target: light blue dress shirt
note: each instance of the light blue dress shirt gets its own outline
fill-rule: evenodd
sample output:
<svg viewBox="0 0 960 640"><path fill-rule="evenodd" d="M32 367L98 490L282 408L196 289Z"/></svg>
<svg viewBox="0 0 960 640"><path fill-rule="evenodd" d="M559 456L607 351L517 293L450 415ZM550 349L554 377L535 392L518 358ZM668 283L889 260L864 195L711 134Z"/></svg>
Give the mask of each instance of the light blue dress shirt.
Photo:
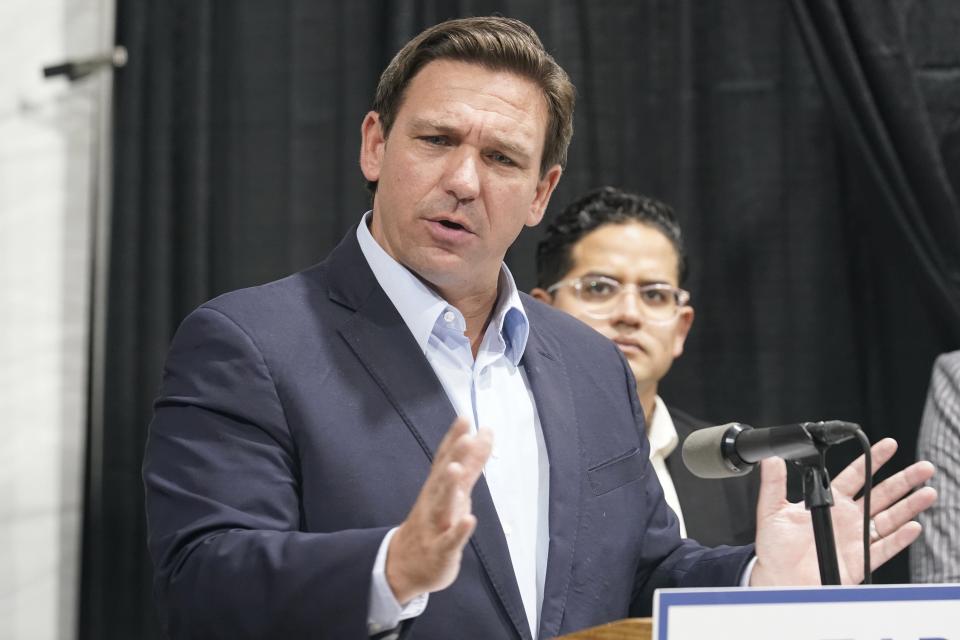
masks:
<svg viewBox="0 0 960 640"><path fill-rule="evenodd" d="M398 311L438 377L457 414L468 419L474 427L483 426L494 431L494 446L483 472L505 536L532 635L536 637L542 603L548 547L549 464L536 405L521 360L529 333L529 324L514 281L506 265L502 265L498 283L498 299L475 359L468 338L464 335L465 321L463 314L392 257L373 238L368 228L372 213L366 213L356 232L360 248L381 287ZM396 600L385 578L386 551L394 529L384 539L373 570L368 626L371 634L396 627L400 621L421 614L427 605L427 595L416 598L402 608Z"/></svg>

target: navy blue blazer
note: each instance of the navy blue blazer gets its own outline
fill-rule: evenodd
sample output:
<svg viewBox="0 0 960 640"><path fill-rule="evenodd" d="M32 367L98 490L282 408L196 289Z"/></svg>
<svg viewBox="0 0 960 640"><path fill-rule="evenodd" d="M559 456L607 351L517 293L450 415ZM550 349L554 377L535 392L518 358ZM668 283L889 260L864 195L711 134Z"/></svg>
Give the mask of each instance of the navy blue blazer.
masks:
<svg viewBox="0 0 960 640"><path fill-rule="evenodd" d="M404 519L428 474L433 453L456 415L438 380L403 321L375 279L359 249L354 228L322 264L279 281L227 294L201 306L182 323L170 349L148 439L144 467L150 551L155 565L155 591L163 626L172 638L365 638L371 570L384 534ZM679 538L677 525L648 461L648 449L632 374L613 343L567 315L522 296L532 329L522 362L537 403L550 463L549 552L539 637L546 638L631 615L648 614L652 590L661 586L735 585L752 552L750 547L709 549ZM425 613L403 628L408 638L531 638L505 541L487 486L481 476L472 496L478 526L464 553L459 577L448 589L432 594Z"/></svg>

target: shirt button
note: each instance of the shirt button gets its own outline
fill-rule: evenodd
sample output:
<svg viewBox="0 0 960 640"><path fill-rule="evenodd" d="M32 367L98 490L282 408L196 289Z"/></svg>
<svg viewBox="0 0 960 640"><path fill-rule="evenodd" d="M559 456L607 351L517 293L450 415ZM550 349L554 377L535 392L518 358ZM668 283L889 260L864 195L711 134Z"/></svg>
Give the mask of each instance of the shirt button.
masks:
<svg viewBox="0 0 960 640"><path fill-rule="evenodd" d="M455 321L456 317L453 311L448 310L443 314L443 318L446 323L451 324Z"/></svg>

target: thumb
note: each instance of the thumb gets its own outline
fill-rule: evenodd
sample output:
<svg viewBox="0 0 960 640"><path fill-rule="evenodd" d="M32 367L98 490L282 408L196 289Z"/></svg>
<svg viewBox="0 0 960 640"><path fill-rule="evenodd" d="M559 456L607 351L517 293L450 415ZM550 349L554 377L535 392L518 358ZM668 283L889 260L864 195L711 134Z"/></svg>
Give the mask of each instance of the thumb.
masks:
<svg viewBox="0 0 960 640"><path fill-rule="evenodd" d="M778 457L764 459L760 463L760 471L761 477L757 509L757 522L761 522L781 509L786 500L786 480L787 476L785 460Z"/></svg>

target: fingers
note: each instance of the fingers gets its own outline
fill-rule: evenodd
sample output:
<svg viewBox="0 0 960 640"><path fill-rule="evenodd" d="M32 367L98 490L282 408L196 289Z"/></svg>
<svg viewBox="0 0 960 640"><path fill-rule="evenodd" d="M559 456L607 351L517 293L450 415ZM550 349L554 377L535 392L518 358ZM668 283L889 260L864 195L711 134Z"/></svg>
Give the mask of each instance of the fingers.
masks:
<svg viewBox="0 0 960 640"><path fill-rule="evenodd" d="M476 525L476 519L472 512L472 502L470 496L470 489L465 487L463 482L467 471L459 462L451 462L440 476L434 494L426 505L430 512L428 520L434 525L436 533L436 542L438 551L445 553L457 551L465 545Z"/></svg>
<svg viewBox="0 0 960 640"><path fill-rule="evenodd" d="M921 533L921 525L913 520L918 514L931 506L937 498L937 492L931 487L923 487L915 491L913 489L930 479L934 472L934 467L928 462L922 461L913 464L887 479L871 491L871 513L876 530L880 537L871 544L871 570L878 568L913 542ZM857 503L862 504L862 498Z"/></svg>
<svg viewBox="0 0 960 640"><path fill-rule="evenodd" d="M757 512L758 523L775 513L786 503L786 466L783 459L777 457L761 460L760 465L761 481L758 499Z"/></svg>
<svg viewBox="0 0 960 640"><path fill-rule="evenodd" d="M891 534L871 544L871 570L875 570L908 546L920 535L922 528L918 522L911 521L904 524Z"/></svg>
<svg viewBox="0 0 960 640"><path fill-rule="evenodd" d="M424 487L424 507L428 515L427 520L434 526L437 531L443 531L452 526L466 513L470 513L469 494L464 492L462 483L467 470L458 462L450 462L444 466L435 470Z"/></svg>
<svg viewBox="0 0 960 640"><path fill-rule="evenodd" d="M478 523L472 512L471 493L492 450L492 432L484 428L474 433L468 421L459 417L450 427L437 449L429 475L406 519L397 529L388 548L386 567L387 581L398 601L402 603L419 594L443 589L450 585L458 574L463 548Z"/></svg>
<svg viewBox="0 0 960 640"><path fill-rule="evenodd" d="M933 476L935 470L932 464L924 460L913 464L895 474L878 485L871 492L871 517L882 512L908 494L916 487L923 484ZM862 504L862 496L857 502Z"/></svg>
<svg viewBox="0 0 960 640"><path fill-rule="evenodd" d="M471 512L470 494L484 467L492 449L492 432L488 429L480 429L476 434L470 433L470 425L464 418L458 418L454 422L438 448L434 462L423 492L430 521L442 530L457 524L458 520Z"/></svg>
<svg viewBox="0 0 960 640"><path fill-rule="evenodd" d="M453 423L439 445L434 458L433 469L444 469L452 462L457 462L463 465L467 472L464 478L471 486L475 483L492 450L492 430L481 428L474 434L469 422L464 417L458 417Z"/></svg>
<svg viewBox="0 0 960 640"><path fill-rule="evenodd" d="M863 487L864 479L865 456L861 455L836 476L832 484L833 490L847 496L853 497ZM872 470L874 474L881 467L892 458L897 449L897 442L891 438L885 438L872 445L871 450L873 466Z"/></svg>
<svg viewBox="0 0 960 640"><path fill-rule="evenodd" d="M471 513L469 513L457 521L456 525L451 527L439 538L438 543L447 553L459 552L466 544L476 527L477 521L476 517Z"/></svg>
<svg viewBox="0 0 960 640"><path fill-rule="evenodd" d="M461 461L467 471L466 479L471 489L478 479L483 470L492 451L493 441L493 432L489 429L481 427L472 438L464 452Z"/></svg>
<svg viewBox="0 0 960 640"><path fill-rule="evenodd" d="M469 434L471 429L469 421L465 418L461 417L457 417L451 425L438 446L433 461L434 467L446 465L456 448L456 443L464 436Z"/></svg>
<svg viewBox="0 0 960 640"><path fill-rule="evenodd" d="M937 492L932 487L924 487L896 503L887 509L880 511L874 511L875 515L873 518L877 533L882 538L888 536L915 518L918 514L931 506L937 498Z"/></svg>
<svg viewBox="0 0 960 640"><path fill-rule="evenodd" d="M480 428L474 435L467 420L463 418L457 418L439 446L428 484L432 485L427 506L430 511L430 519L437 528L436 548L439 553L457 556L475 529L477 521L472 512L471 492L481 473L492 450L492 431Z"/></svg>

